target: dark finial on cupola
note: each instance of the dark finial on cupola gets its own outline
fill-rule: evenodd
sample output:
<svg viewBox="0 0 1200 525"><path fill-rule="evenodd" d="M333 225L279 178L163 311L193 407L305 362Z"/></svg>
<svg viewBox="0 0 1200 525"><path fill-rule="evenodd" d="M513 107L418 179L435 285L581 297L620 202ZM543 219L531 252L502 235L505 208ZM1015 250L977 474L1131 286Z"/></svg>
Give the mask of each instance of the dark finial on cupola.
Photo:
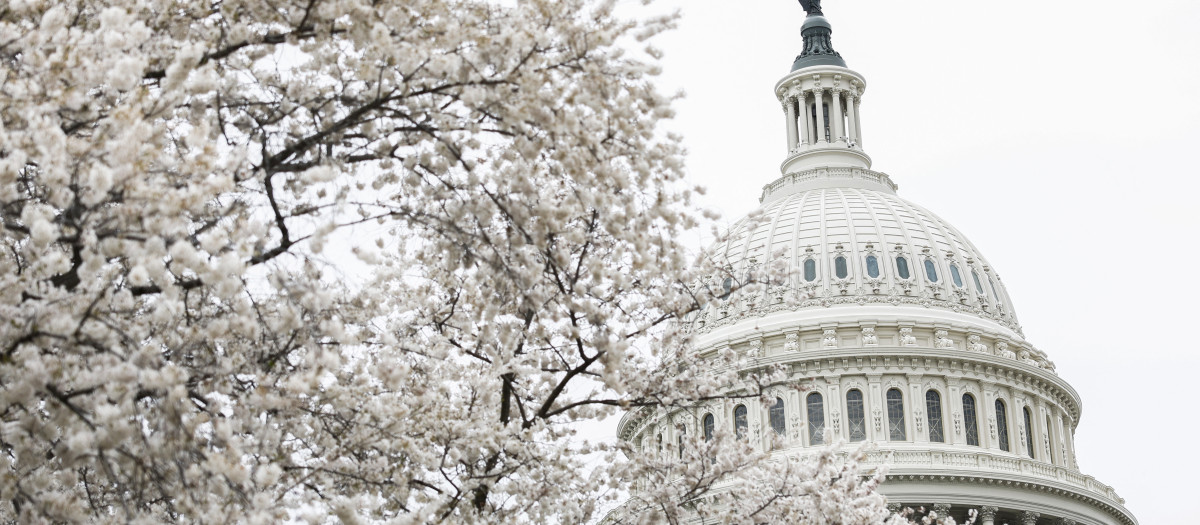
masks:
<svg viewBox="0 0 1200 525"><path fill-rule="evenodd" d="M802 7L809 16L819 16L823 15L820 5L820 0L799 0Z"/></svg>
<svg viewBox="0 0 1200 525"><path fill-rule="evenodd" d="M832 65L845 67L846 63L837 52L833 49L831 41L831 26L823 15L820 5L820 0L798 0L807 14L807 16L801 30L804 45L802 53L795 60L792 67L792 71L811 66L822 65Z"/></svg>

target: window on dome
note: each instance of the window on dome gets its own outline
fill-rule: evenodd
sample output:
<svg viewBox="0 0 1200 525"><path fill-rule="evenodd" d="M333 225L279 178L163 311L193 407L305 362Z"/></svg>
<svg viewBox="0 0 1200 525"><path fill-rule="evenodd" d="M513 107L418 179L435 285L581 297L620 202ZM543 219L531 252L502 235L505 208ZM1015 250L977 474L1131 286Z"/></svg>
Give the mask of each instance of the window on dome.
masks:
<svg viewBox="0 0 1200 525"><path fill-rule="evenodd" d="M1000 301L996 287L993 281L989 275L988 279L989 283L989 287L991 288L992 294L995 300L998 302Z"/></svg>
<svg viewBox="0 0 1200 525"><path fill-rule="evenodd" d="M1026 440L1027 454L1030 458L1034 458L1033 432L1032 425L1032 415L1030 410L1028 407L1024 407L1023 411Z"/></svg>
<svg viewBox="0 0 1200 525"><path fill-rule="evenodd" d="M809 445L823 444L824 420L823 399L820 393L809 393L806 399L809 434Z"/></svg>
<svg viewBox="0 0 1200 525"><path fill-rule="evenodd" d="M703 421L703 432L705 441L712 441L715 429L715 419L712 413L704 415Z"/></svg>
<svg viewBox="0 0 1200 525"><path fill-rule="evenodd" d="M849 440L852 442L864 441L866 437L865 412L863 393L859 390L854 389L847 391L847 419L849 434Z"/></svg>
<svg viewBox="0 0 1200 525"><path fill-rule="evenodd" d="M904 417L903 395L899 389L889 389L886 395L889 426L889 432L890 440L897 441L901 441L906 439L906 431Z"/></svg>
<svg viewBox="0 0 1200 525"><path fill-rule="evenodd" d="M873 255L868 255L866 258L866 267L868 276L872 278L878 278L880 274L880 271L877 257Z"/></svg>
<svg viewBox="0 0 1200 525"><path fill-rule="evenodd" d="M925 272L927 277L930 282L934 283L938 282L938 278L935 265L931 259L924 259L924 266Z"/></svg>
<svg viewBox="0 0 1200 525"><path fill-rule="evenodd" d="M963 283L959 269L953 262L950 266L951 275L954 286L958 288L963 288Z"/></svg>
<svg viewBox="0 0 1200 525"><path fill-rule="evenodd" d="M896 259L897 273L900 279L910 279L910 273L907 261L905 257L901 256L897 256Z"/></svg>
<svg viewBox="0 0 1200 525"><path fill-rule="evenodd" d="M772 429L779 435L783 435L786 433L785 412L784 401L780 398L776 398L776 403L769 409L769 418Z"/></svg>
<svg viewBox="0 0 1200 525"><path fill-rule="evenodd" d="M926 401L928 418L929 438L930 442L944 442L944 432L940 394L934 390L928 390L926 396Z"/></svg>
<svg viewBox="0 0 1200 525"><path fill-rule="evenodd" d="M804 273L804 279L808 282L812 282L816 280L816 264L815 260L810 258L804 261L803 265Z"/></svg>
<svg viewBox="0 0 1200 525"><path fill-rule="evenodd" d="M662 457L663 447L663 437L660 432L657 436L657 451L658 457Z"/></svg>
<svg viewBox="0 0 1200 525"><path fill-rule="evenodd" d="M835 258L835 275L840 279L845 279L848 275L847 259L844 256L839 256Z"/></svg>
<svg viewBox="0 0 1200 525"><path fill-rule="evenodd" d="M978 423L975 398L969 394L964 394L962 399L967 445L980 446L978 428Z"/></svg>
<svg viewBox="0 0 1200 525"><path fill-rule="evenodd" d="M733 281L731 277L727 277L723 280L722 287L722 293L719 297L720 299L724 299L728 297L731 293Z"/></svg>
<svg viewBox="0 0 1200 525"><path fill-rule="evenodd" d="M976 291L980 295L984 294L984 291L981 282L977 273L974 269L971 271Z"/></svg>
<svg viewBox="0 0 1200 525"><path fill-rule="evenodd" d="M995 403L996 418L997 424L997 431L999 439L999 445L1002 451L1010 451L1007 423L1006 407L1002 400L997 399Z"/></svg>
<svg viewBox="0 0 1200 525"><path fill-rule="evenodd" d="M748 426L747 409L745 405L738 405L734 411L735 434L739 439L746 438Z"/></svg>

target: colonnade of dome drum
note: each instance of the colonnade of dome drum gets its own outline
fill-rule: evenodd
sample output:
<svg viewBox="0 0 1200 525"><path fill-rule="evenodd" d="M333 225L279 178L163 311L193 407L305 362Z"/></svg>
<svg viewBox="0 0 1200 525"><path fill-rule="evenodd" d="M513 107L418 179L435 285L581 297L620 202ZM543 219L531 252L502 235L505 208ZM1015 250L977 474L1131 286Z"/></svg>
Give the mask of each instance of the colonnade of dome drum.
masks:
<svg viewBox="0 0 1200 525"><path fill-rule="evenodd" d="M1122 501L1109 486L1079 472L1075 458L1074 431L1081 413L1078 394L1046 364L1030 358L1028 344L984 331L926 322L864 321L783 328L708 344L700 350L702 356L714 356L728 348L747 356L752 367L785 366L791 378L767 389L773 405L729 400L688 412L633 411L622 420L618 433L646 454L677 454L680 446L694 446L690 440L709 439L722 428L766 450L777 446L779 454L801 454L832 442L877 444L877 449L869 454L869 463L890 465L895 473L922 473L931 469L989 480L1006 473L1065 486L1114 508L1113 515L1123 515ZM996 507L999 517L1016 520L1029 509ZM911 501L911 505L933 505L939 501Z"/></svg>

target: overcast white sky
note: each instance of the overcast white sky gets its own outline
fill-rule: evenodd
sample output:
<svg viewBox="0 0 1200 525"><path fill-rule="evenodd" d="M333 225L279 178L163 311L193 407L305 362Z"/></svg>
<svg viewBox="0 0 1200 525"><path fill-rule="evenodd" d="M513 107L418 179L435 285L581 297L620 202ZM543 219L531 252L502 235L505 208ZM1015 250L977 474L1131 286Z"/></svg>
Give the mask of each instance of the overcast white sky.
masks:
<svg viewBox="0 0 1200 525"><path fill-rule="evenodd" d="M932 210L967 234L1005 279L1028 339L1055 359L1059 373L1077 389L1085 404L1076 437L1081 470L1115 487L1142 524L1195 522L1195 510L1190 508L1200 464L1189 436L1200 435L1198 309L1200 267L1197 154L1200 132L1200 3L1193 0L990 2L955 0L824 0L823 8L834 29L834 47L868 81L862 108L863 145L878 171L887 172L900 186L900 195ZM665 0L652 9L675 6L685 14L678 29L657 41L665 52L662 88L687 92L670 127L686 135L690 179L711 189L706 204L721 211L728 224L755 208L762 186L778 177L785 150L784 118L771 90L800 50L803 12L795 0Z"/></svg>

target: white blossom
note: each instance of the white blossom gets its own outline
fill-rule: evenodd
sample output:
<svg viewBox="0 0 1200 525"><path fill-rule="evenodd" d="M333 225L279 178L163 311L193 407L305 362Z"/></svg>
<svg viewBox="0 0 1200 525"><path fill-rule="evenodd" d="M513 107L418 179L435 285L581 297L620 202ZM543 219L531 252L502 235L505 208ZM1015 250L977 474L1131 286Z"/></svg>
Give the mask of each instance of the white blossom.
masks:
<svg viewBox="0 0 1200 525"><path fill-rule="evenodd" d="M489 2L472 0L326 1L82 0L70 3L15 1L0 10L0 450L0 514L17 522L280 522L288 519L357 522L579 523L598 519L604 506L638 483L658 479L657 491L636 495L623 509L654 507L675 517L731 514L772 494L780 496L761 516L807 516L821 500L852 523L882 517L874 478L829 479L830 465L853 470L855 462L781 463L728 439L702 451L720 459L717 473L705 455L665 464L576 436L574 424L643 406L679 410L738 391L755 398L775 378L702 371L681 319L713 299L700 279L721 271L677 242L711 215L692 209L678 140L657 127L672 111L651 80L658 67L626 51L672 25L671 17L635 22L613 16L614 1L544 0ZM745 497L714 506L686 506L715 487ZM342 273L351 263L367 270L356 281ZM597 453L611 461L588 465Z"/></svg>

